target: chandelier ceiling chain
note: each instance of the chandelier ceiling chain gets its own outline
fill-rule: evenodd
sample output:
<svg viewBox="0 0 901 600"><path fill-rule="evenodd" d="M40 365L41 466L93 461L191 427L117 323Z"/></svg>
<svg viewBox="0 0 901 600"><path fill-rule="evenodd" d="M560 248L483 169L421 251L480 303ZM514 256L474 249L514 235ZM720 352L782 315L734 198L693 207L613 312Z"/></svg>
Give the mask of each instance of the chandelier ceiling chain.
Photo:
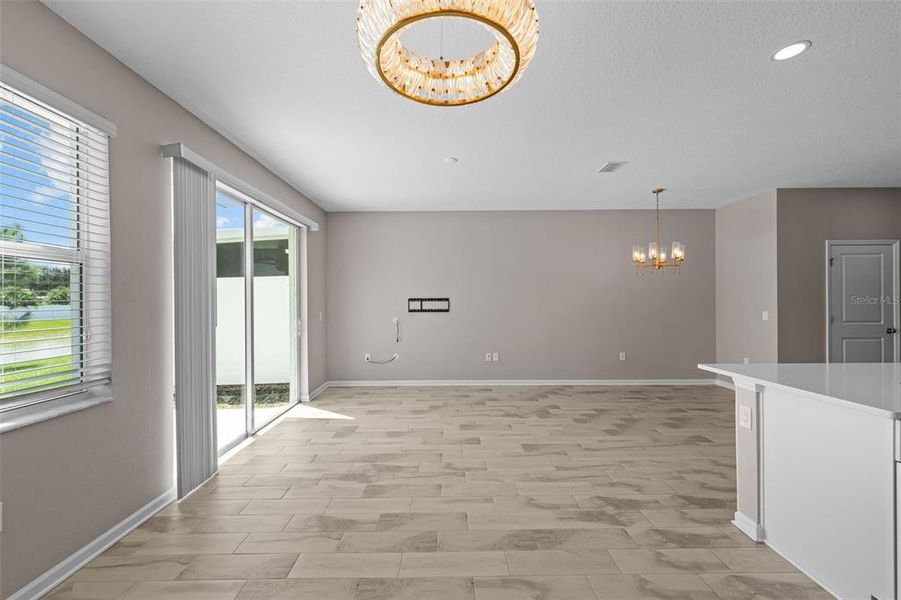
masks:
<svg viewBox="0 0 901 600"><path fill-rule="evenodd" d="M655 240L649 243L647 251L640 245L632 245L632 260L640 274L649 269L656 271L662 271L670 267L677 273L681 272L681 266L685 258L685 246L682 242L676 241L672 242L670 255L668 261L666 251L660 240L660 195L665 188L656 188L651 191L655 195L656 203L656 221Z"/></svg>
<svg viewBox="0 0 901 600"><path fill-rule="evenodd" d="M532 0L362 0L358 10L356 31L359 48L371 74L395 92L414 101L436 106L458 106L478 102L501 92L517 81L529 66L536 49L539 30L539 19ZM444 58L444 34L443 21L445 17L469 19L482 25L493 33L494 41L487 48L468 58L449 60ZM439 54L438 58L421 56L404 47L399 36L406 28L420 21L435 18L441 22Z"/></svg>

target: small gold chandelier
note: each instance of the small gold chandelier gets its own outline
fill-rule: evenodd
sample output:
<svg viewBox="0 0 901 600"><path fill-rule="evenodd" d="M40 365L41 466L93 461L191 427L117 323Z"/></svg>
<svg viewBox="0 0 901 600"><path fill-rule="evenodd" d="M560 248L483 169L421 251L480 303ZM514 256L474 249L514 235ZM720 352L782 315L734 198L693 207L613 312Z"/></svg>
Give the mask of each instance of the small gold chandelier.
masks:
<svg viewBox="0 0 901 600"><path fill-rule="evenodd" d="M484 100L502 91L520 78L529 65L536 50L539 26L537 13L532 0L362 0L358 10L356 30L359 48L371 74L390 88L405 97L425 104L443 106L459 106ZM470 57L457 60L420 56L403 46L399 38L402 31L419 20L453 17L469 19L482 24L494 34L494 42L487 48Z"/></svg>
<svg viewBox="0 0 901 600"><path fill-rule="evenodd" d="M648 244L647 253L641 245L632 245L632 259L638 271L642 273L649 269L656 271L661 271L667 268L671 268L678 274L685 257L685 247L682 242L674 241L671 246L671 252L668 259L665 247L660 242L660 207L659 196L665 188L656 188L651 191L656 197L656 229L655 240Z"/></svg>

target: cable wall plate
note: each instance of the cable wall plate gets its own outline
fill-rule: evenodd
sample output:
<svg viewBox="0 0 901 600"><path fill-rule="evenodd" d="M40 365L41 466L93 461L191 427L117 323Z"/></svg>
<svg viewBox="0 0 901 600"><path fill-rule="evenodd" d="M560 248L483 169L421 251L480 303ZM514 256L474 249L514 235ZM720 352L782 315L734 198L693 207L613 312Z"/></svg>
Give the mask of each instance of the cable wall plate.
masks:
<svg viewBox="0 0 901 600"><path fill-rule="evenodd" d="M427 312L431 312L446 313L450 311L450 303L449 298L408 298L408 312L412 313Z"/></svg>

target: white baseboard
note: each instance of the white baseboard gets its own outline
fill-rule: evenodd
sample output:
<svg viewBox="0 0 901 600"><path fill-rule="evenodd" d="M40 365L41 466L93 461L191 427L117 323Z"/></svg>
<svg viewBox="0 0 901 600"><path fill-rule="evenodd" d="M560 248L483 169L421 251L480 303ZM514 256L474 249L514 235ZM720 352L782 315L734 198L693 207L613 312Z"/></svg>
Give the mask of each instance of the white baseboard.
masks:
<svg viewBox="0 0 901 600"><path fill-rule="evenodd" d="M749 537L756 542L764 542L765 540L764 532L762 527L752 519L737 511L736 510L732 524Z"/></svg>
<svg viewBox="0 0 901 600"><path fill-rule="evenodd" d="M822 588L828 593L832 595L837 600L846 600L828 585L819 578L813 575L810 570L800 563L790 558L777 547L766 541L766 545L777 554Z"/></svg>
<svg viewBox="0 0 901 600"><path fill-rule="evenodd" d="M711 378L701 379L593 379L551 380L545 379L513 380L344 380L326 381L309 395L309 402L330 387L430 387L453 386L637 386L660 385L718 385L717 379Z"/></svg>
<svg viewBox="0 0 901 600"><path fill-rule="evenodd" d="M732 524L737 528L753 540L765 544L784 559L838 600L844 600L839 595L821 580L813 575L810 570L800 563L790 558L777 547L773 545L766 539L764 528L753 520L736 510Z"/></svg>
<svg viewBox="0 0 901 600"><path fill-rule="evenodd" d="M735 391L735 386L733 382L717 378L714 380L716 386L725 388L731 390Z"/></svg>
<svg viewBox="0 0 901 600"><path fill-rule="evenodd" d="M346 380L328 381L317 389L317 395L325 386L330 387L426 387L449 386L636 386L659 385L716 385L716 379L565 379L558 380L538 379L525 379L521 380Z"/></svg>
<svg viewBox="0 0 901 600"><path fill-rule="evenodd" d="M330 382L324 382L314 390L310 393L307 401L310 401L314 399L328 388Z"/></svg>
<svg viewBox="0 0 901 600"><path fill-rule="evenodd" d="M86 545L11 595L7 600L32 600L39 598L48 593L76 571L114 544L178 497L175 488L171 488L156 498L152 500Z"/></svg>

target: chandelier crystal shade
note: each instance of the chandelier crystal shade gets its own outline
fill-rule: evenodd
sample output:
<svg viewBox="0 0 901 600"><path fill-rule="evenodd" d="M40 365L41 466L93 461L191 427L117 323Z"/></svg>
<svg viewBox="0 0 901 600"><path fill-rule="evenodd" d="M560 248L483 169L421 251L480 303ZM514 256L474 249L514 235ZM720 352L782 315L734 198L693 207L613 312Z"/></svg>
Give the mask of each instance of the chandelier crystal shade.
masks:
<svg viewBox="0 0 901 600"><path fill-rule="evenodd" d="M678 273L685 258L685 245L677 240L672 243L670 252L668 256L666 246L660 242L660 218L659 195L665 190L662 188L656 188L651 191L656 197L656 227L655 240L649 243L646 250L642 245L632 245L632 260L640 273L646 270L660 271L671 268Z"/></svg>
<svg viewBox="0 0 901 600"><path fill-rule="evenodd" d="M363 0L359 5L356 30L359 48L371 74L397 93L412 100L430 105L457 106L478 102L499 93L517 81L528 67L536 50L539 28L537 13L532 0ZM480 23L493 33L494 41L486 48L470 57L452 60L418 55L401 44L400 35L404 29L421 20L446 17L466 18Z"/></svg>

